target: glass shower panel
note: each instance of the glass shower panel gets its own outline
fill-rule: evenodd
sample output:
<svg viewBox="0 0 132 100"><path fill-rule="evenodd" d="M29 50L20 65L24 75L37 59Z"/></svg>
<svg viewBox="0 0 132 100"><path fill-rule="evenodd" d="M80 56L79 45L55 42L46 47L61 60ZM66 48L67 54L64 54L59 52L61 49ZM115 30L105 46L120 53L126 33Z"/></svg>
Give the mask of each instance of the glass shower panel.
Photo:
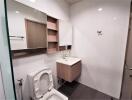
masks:
<svg viewBox="0 0 132 100"><path fill-rule="evenodd" d="M0 60L1 70L3 82L4 91L6 100L15 100L14 90L13 85L12 73L11 68L10 58L9 51L9 47L7 33L6 21L4 20L6 20L5 17L5 11L4 0L0 0Z"/></svg>

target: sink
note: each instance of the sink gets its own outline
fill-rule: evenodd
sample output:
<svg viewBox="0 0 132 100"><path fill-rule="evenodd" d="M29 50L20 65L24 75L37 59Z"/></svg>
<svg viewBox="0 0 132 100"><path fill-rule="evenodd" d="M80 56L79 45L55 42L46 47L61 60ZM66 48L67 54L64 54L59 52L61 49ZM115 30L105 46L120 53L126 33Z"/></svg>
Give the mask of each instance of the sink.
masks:
<svg viewBox="0 0 132 100"><path fill-rule="evenodd" d="M55 62L60 63L71 66L75 64L80 61L81 61L81 59L76 57L67 57L59 59Z"/></svg>

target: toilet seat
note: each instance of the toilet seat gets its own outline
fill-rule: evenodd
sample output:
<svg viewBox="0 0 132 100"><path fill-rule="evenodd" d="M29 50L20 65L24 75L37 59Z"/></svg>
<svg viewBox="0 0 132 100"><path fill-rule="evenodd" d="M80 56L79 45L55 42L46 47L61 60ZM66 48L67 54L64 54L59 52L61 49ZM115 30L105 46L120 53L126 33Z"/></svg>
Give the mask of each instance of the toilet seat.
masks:
<svg viewBox="0 0 132 100"><path fill-rule="evenodd" d="M53 85L52 74L50 70L43 70L41 71L34 76L34 89L35 97L38 99L42 97L43 97L44 94L48 92L46 91L50 91L53 87ZM45 81L43 82L42 82L43 83L45 82L46 83L46 82L45 79L42 79L40 78L45 76L47 76L48 79L47 80L48 83L47 84L43 85L45 84L41 84L41 82L42 81ZM43 89L45 90L40 90Z"/></svg>
<svg viewBox="0 0 132 100"><path fill-rule="evenodd" d="M68 98L56 90L54 89L52 89L52 90L46 93L43 97L44 98L39 99L42 100L68 100Z"/></svg>
<svg viewBox="0 0 132 100"><path fill-rule="evenodd" d="M38 71L28 74L29 82L30 93L30 97L35 100L68 100L68 98L56 90L54 89L53 84L52 72L51 71L49 68L46 68L40 71Z"/></svg>

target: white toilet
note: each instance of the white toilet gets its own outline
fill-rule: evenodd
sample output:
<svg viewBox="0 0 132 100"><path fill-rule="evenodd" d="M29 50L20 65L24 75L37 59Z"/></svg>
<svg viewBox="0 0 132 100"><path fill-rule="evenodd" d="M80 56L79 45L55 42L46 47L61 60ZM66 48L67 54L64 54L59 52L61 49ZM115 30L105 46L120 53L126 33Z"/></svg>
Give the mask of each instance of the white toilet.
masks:
<svg viewBox="0 0 132 100"><path fill-rule="evenodd" d="M50 69L46 68L40 71L33 72L29 74L28 75L29 81L29 85L30 95L31 99L36 100L68 100L68 98L56 90L54 89L53 82L52 73Z"/></svg>

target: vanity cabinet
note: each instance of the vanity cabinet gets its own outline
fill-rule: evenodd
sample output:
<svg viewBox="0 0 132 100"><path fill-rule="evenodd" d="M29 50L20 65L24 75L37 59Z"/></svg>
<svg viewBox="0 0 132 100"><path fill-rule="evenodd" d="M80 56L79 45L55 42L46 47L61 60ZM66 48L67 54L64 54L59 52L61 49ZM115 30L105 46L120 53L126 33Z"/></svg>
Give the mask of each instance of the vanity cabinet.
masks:
<svg viewBox="0 0 132 100"><path fill-rule="evenodd" d="M72 25L69 21L59 20L59 46L73 45L72 44L72 33L73 33L72 29Z"/></svg>
<svg viewBox="0 0 132 100"><path fill-rule="evenodd" d="M76 60L74 63L70 64L66 63L68 64L62 62L58 60L57 63L57 74L58 78L62 79L66 81L71 82L75 80L80 76L81 72L81 60Z"/></svg>

